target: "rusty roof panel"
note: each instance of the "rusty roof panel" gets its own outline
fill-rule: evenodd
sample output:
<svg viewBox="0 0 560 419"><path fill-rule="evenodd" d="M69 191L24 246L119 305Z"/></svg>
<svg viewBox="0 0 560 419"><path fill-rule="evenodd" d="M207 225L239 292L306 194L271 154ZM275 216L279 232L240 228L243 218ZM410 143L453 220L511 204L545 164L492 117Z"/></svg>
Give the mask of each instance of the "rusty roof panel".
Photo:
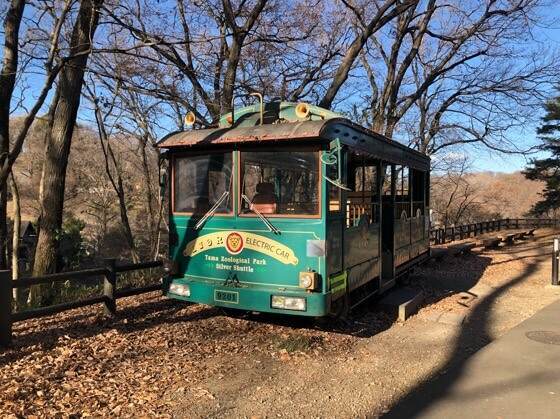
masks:
<svg viewBox="0 0 560 419"><path fill-rule="evenodd" d="M268 124L249 127L225 128L218 128L187 131L172 133L165 137L158 143L158 147L165 148L228 144L237 143L269 141L279 141L303 139L320 138L323 129L326 124L334 122L332 120L309 121L305 121L294 123Z"/></svg>
<svg viewBox="0 0 560 419"><path fill-rule="evenodd" d="M358 125L344 118L333 118L324 120L291 123L269 124L254 126L230 128L216 128L172 133L165 137L158 143L158 147L170 149L176 148L201 147L245 143L254 143L295 142L299 140L331 140L337 138L344 144L380 159L390 161L396 164L402 164L421 170L429 170L430 158L400 143Z"/></svg>

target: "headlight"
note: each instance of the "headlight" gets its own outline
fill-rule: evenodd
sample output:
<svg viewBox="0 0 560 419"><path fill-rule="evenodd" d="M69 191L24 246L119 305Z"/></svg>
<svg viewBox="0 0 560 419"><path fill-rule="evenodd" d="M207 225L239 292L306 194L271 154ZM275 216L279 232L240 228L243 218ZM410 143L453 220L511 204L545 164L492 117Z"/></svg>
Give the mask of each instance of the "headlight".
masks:
<svg viewBox="0 0 560 419"><path fill-rule="evenodd" d="M272 308L288 310L306 311L306 299L301 297L293 297L279 296L273 295L271 299L271 306Z"/></svg>
<svg viewBox="0 0 560 419"><path fill-rule="evenodd" d="M190 289L189 285L184 284L172 283L169 288L169 292L178 295L186 297L190 297Z"/></svg>
<svg viewBox="0 0 560 419"><path fill-rule="evenodd" d="M309 275L305 275L300 278L300 286L304 288L308 288L312 285L313 281L312 277Z"/></svg>
<svg viewBox="0 0 560 419"><path fill-rule="evenodd" d="M318 273L313 271L304 271L299 273L299 287L302 288L309 290L313 290L317 288L318 282Z"/></svg>

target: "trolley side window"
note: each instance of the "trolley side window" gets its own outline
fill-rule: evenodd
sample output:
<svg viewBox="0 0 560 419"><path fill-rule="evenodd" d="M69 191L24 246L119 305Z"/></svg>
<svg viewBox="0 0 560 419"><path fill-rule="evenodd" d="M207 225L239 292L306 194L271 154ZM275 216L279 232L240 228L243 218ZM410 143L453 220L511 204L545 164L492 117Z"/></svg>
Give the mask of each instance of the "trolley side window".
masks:
<svg viewBox="0 0 560 419"><path fill-rule="evenodd" d="M383 180L382 189L382 195L390 197L392 193L391 189L392 179L392 167L390 164L384 163L382 167L382 172L381 176L383 177L382 182Z"/></svg>
<svg viewBox="0 0 560 419"><path fill-rule="evenodd" d="M240 208L242 214L254 215L254 213L299 216L309 216L318 215L320 211L319 198L319 159L318 152L308 151L280 150L278 151L249 151L240 153L241 163L241 199Z"/></svg>
<svg viewBox="0 0 560 419"><path fill-rule="evenodd" d="M378 216L377 214L378 210L377 184L378 180L377 165L377 160L368 159L363 156L354 154L349 166L351 181L352 179L353 190L347 193L346 212L346 224L348 228L358 225L359 221L362 216L367 216L369 222L373 223L377 222Z"/></svg>
<svg viewBox="0 0 560 419"><path fill-rule="evenodd" d="M328 195L328 210L333 213L340 212L341 208L341 189L337 186L327 181ZM336 179L338 176L338 169L337 165L326 165L326 173L328 178L332 179Z"/></svg>
<svg viewBox="0 0 560 419"><path fill-rule="evenodd" d="M409 168L405 166L398 165L395 167L396 173L396 189L395 193L396 195L395 199L396 201L397 217L403 219L405 216L407 220L411 215L411 207L409 189Z"/></svg>
<svg viewBox="0 0 560 419"><path fill-rule="evenodd" d="M193 213L198 214L205 213L218 203L215 214L227 214L232 212L231 188L232 184L232 153L215 153L200 155L174 157L173 184L173 211L180 213Z"/></svg>

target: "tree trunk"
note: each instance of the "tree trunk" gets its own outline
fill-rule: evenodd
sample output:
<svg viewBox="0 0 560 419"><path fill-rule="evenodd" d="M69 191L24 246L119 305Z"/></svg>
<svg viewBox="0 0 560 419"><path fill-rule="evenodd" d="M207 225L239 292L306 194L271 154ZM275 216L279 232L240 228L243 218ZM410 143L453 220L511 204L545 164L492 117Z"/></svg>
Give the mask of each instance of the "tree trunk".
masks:
<svg viewBox="0 0 560 419"><path fill-rule="evenodd" d="M12 195L13 207L13 223L12 246L12 279L16 281L19 277L19 243L21 224L21 212L19 191L13 173L10 175L10 186ZM17 308L19 304L19 297L18 288L13 288L13 299Z"/></svg>
<svg viewBox="0 0 560 419"><path fill-rule="evenodd" d="M371 36L393 19L418 2L414 0L408 0L403 2L399 2L394 0L387 0L379 6L377 12L371 19L366 27L361 29L361 33L356 36L343 57L340 64L335 73L331 82L319 104L320 107L330 109L336 96L344 83L345 83L357 58Z"/></svg>
<svg viewBox="0 0 560 419"><path fill-rule="evenodd" d="M122 181L122 179L119 174L118 181L118 188L117 193L119 201L120 216L123 229L124 236L128 246L130 250L131 256L133 263L139 263L140 259L135 243L134 238L130 224L128 216L128 212L126 206L126 198L124 192L124 187Z"/></svg>
<svg viewBox="0 0 560 419"><path fill-rule="evenodd" d="M0 186L0 269L7 269L8 263L7 264L9 251L8 246L8 233L7 224L8 220L7 213L8 191L6 183Z"/></svg>
<svg viewBox="0 0 560 419"><path fill-rule="evenodd" d="M25 4L25 0L12 0L6 15L4 23L4 53L2 69L0 76L0 168L9 155L10 134L9 130L10 110L11 99L15 85L18 63L18 52L19 30L23 14ZM7 232L7 186L5 181L0 184L0 269L6 269L7 265L7 245L8 241Z"/></svg>
<svg viewBox="0 0 560 419"><path fill-rule="evenodd" d="M33 275L37 276L55 272L58 268L58 240L62 226L66 171L72 138L78 111L85 70L91 46L90 42L94 35L99 17L99 9L104 0L82 0L76 21L73 30L70 47L72 57L61 72L56 94L58 98L54 111L51 129L47 133L41 185L39 229L39 233L33 271Z"/></svg>

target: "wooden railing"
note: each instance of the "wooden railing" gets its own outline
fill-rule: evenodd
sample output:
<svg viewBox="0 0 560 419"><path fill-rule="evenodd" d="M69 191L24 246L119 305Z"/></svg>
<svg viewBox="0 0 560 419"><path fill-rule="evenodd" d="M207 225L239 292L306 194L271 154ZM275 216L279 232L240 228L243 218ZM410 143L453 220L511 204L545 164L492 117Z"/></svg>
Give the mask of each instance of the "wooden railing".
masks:
<svg viewBox="0 0 560 419"><path fill-rule="evenodd" d="M448 227L430 229L430 243L437 245L465 239L492 232L504 230L530 228L549 227L555 227L560 226L560 220L554 219L522 218L509 219L503 219L484 221L480 222Z"/></svg>
<svg viewBox="0 0 560 419"><path fill-rule="evenodd" d="M153 261L135 264L127 264L117 265L115 259L105 259L105 267L58 273L36 277L24 278L16 280L11 280L11 270L0 271L0 346L7 346L11 344L12 336L12 324L19 321L46 316L81 307L103 303L105 314L111 316L115 314L117 309L116 303L117 299L162 289L162 282L140 287L117 290L118 273L161 267L163 266L163 261ZM12 312L12 289L29 287L35 285L64 281L89 282L93 278L103 276L103 295L88 298L19 312Z"/></svg>

